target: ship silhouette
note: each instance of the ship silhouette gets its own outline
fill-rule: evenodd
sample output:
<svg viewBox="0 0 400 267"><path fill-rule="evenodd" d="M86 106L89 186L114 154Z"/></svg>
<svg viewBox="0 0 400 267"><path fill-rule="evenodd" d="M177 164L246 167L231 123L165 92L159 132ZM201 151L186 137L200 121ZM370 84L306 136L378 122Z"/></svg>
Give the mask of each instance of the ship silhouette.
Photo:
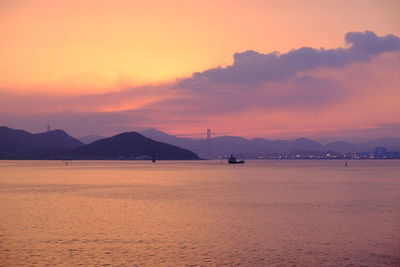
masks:
<svg viewBox="0 0 400 267"><path fill-rule="evenodd" d="M231 164L244 164L244 160L237 160L236 157L232 156L234 155L232 153L231 156L228 160L228 163Z"/></svg>

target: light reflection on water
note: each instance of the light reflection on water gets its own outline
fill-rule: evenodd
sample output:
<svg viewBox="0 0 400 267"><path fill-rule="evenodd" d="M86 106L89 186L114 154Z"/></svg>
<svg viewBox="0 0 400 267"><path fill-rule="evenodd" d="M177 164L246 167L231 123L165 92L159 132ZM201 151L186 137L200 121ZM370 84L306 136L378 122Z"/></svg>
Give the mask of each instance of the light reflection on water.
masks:
<svg viewBox="0 0 400 267"><path fill-rule="evenodd" d="M235 265L254 266L277 265L400 265L400 161L349 161L349 167L345 169L343 161L288 161L249 161L242 165L234 166L218 161L159 161L154 164L150 162L108 161L70 161L68 167L62 161L0 161L0 265L8 266L29 265L49 266L166 265L172 266L191 265Z"/></svg>

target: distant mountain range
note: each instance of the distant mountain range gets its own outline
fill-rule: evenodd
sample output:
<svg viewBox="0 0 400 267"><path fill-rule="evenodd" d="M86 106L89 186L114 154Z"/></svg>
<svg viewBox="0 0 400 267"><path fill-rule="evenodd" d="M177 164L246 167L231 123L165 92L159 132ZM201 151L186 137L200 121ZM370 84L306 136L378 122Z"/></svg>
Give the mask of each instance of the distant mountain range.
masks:
<svg viewBox="0 0 400 267"><path fill-rule="evenodd" d="M154 129L149 129L139 133L133 132L123 133L107 138L96 135L84 136L80 141L72 137L62 130L55 130L38 134L34 134L21 130L16 130L0 125L0 159L34 159L57 158L86 159L150 159L153 155L158 159L199 159L198 155L202 158L207 158L207 139L196 139L176 137ZM299 138L295 140L271 140L260 138L249 139L235 136L220 136L211 139L210 154L211 158L228 156L232 154L240 154L245 157L272 154L289 154L296 151L329 152L336 152L341 153L374 151L375 147L381 146L386 147L388 151L400 151L400 138L381 138L359 143L339 142L332 142L324 145L307 138Z"/></svg>
<svg viewBox="0 0 400 267"><path fill-rule="evenodd" d="M357 144L342 141L338 142L333 142L323 145L317 142L307 138L299 138L293 141L285 140L270 140L261 138L249 139L233 136L219 136L211 139L210 154L211 157L226 156L232 153L247 156L262 154L288 154L294 151L313 151L318 152L327 151L343 153L354 152L361 152L374 151L375 147L382 146L391 151L400 151L400 138L383 138L371 140L366 142L356 143ZM207 146L206 139L195 139L176 137L154 129L149 129L141 132L143 135L158 141L161 141L194 151L197 154L202 157L207 157Z"/></svg>
<svg viewBox="0 0 400 267"><path fill-rule="evenodd" d="M61 130L55 130L37 134L33 134L25 131L12 129L4 126L0 126L0 159L97 159L101 160L106 159L152 159L152 158L164 160L177 160L200 159L196 154L188 150L176 146L153 140L135 132L122 133L112 137L99 140L86 145Z"/></svg>
<svg viewBox="0 0 400 267"><path fill-rule="evenodd" d="M79 140L85 144L89 144L95 141L106 138L105 136L95 135L89 135L82 137L78 138L78 140Z"/></svg>

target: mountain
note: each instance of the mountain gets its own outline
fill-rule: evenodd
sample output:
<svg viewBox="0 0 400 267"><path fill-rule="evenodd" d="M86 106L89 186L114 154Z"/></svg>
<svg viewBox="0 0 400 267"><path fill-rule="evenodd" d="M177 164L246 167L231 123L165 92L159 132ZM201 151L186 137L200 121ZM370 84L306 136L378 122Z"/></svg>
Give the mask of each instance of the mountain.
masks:
<svg viewBox="0 0 400 267"><path fill-rule="evenodd" d="M193 148L194 147L197 149L201 149L202 146L204 146L204 140L200 139L193 139L173 136L157 130L155 129L150 129L140 132L143 136L159 141L178 146L184 147L189 149L189 147Z"/></svg>
<svg viewBox="0 0 400 267"><path fill-rule="evenodd" d="M167 134L161 131L156 130L156 129L151 128L141 132L139 132L143 135L150 138L155 140L160 139L166 140L170 142L172 142L177 139L186 139L184 138L178 138L174 136L170 135Z"/></svg>
<svg viewBox="0 0 400 267"><path fill-rule="evenodd" d="M304 150L323 151L323 146L315 141L305 138L300 138L293 141L281 140L271 140L260 138L250 139L234 136L220 136L211 139L210 157L214 157L227 156L231 154L241 154L245 156L261 154L286 153L296 150ZM207 143L206 139L197 139L183 138L172 136L154 129L151 129L141 132L143 135L158 141L169 143L193 151L204 158L208 157L207 152Z"/></svg>
<svg viewBox="0 0 400 267"><path fill-rule="evenodd" d="M104 136L96 135L89 135L82 137L78 138L79 140L85 144L89 144L95 141L105 138Z"/></svg>
<svg viewBox="0 0 400 267"><path fill-rule="evenodd" d="M199 158L196 154L188 150L162 142L155 141L140 134L135 132L125 132L109 138L105 138L79 148L63 155L65 157L76 159L102 159L151 159L154 155L156 159L167 160L194 160Z"/></svg>
<svg viewBox="0 0 400 267"><path fill-rule="evenodd" d="M311 151L315 152L330 151L342 153L353 152L359 152L374 151L375 147L382 146L386 147L390 151L400 151L400 138L383 138L355 144L343 141L333 142L323 145L310 139L302 137L292 141L288 140L270 140L261 138L247 139L242 137L232 136L220 136L211 139L210 156L211 158L224 156L228 156L232 153L237 154L241 154L244 156L254 156L264 154L288 154L294 151ZM206 139L195 139L175 137L154 129L151 129L141 132L143 135L158 141L164 142L188 149L205 158L208 157L207 148L207 143Z"/></svg>
<svg viewBox="0 0 400 267"><path fill-rule="evenodd" d="M155 141L134 132L124 133L108 138L101 139L85 145L80 141L71 137L65 132L61 130L55 130L38 134L34 134L21 130L15 130L4 126L0 126L0 159L59 159L63 158L78 159L125 159L150 158L154 155L156 159L180 160L181 159L200 159L196 154L188 150L164 143Z"/></svg>
<svg viewBox="0 0 400 267"><path fill-rule="evenodd" d="M147 137L160 142L164 142L173 145L193 151L201 157L204 158L207 156L207 149L206 140L202 139L193 139L180 137L176 137L154 129L149 129L141 132L139 133L146 137Z"/></svg>
<svg viewBox="0 0 400 267"><path fill-rule="evenodd" d="M157 159L198 159L198 155L204 158L226 157L232 154L240 154L245 157L257 157L261 155L281 154L282 155L300 151L325 152L337 152L341 153L354 152L372 152L377 147L382 146L393 152L400 151L400 138L383 138L357 143L353 143L341 141L333 142L323 145L310 139L302 137L295 140L271 140L260 138L248 139L236 136L222 136L211 138L210 154L208 152L207 139L196 139L176 137L154 129L149 129L141 133L131 132L124 133L108 138L98 140L101 136L92 135L81 138L86 142L91 142L86 146L80 140L75 139L62 130L55 130L38 134L34 134L21 130L16 130L0 125L0 159L34 159L57 158L90 159L138 159L151 158L154 154Z"/></svg>
<svg viewBox="0 0 400 267"><path fill-rule="evenodd" d="M332 151L344 153L349 152L365 152L370 151L370 152L374 151L376 147L385 147L389 151L400 151L400 138L378 138L380 139L375 139L363 142L357 143L351 143L342 141L329 143L324 146L326 151Z"/></svg>
<svg viewBox="0 0 400 267"><path fill-rule="evenodd" d="M369 141L363 142L356 144L364 151L373 151L375 147L386 147L388 151L400 151L400 138L381 138L377 139L374 139Z"/></svg>
<svg viewBox="0 0 400 267"><path fill-rule="evenodd" d="M343 141L340 141L336 142L331 142L325 145L324 147L326 151L331 151L343 153L354 152L361 152L361 151L358 145Z"/></svg>
<svg viewBox="0 0 400 267"><path fill-rule="evenodd" d="M324 149L324 147L319 143L310 139L302 137L290 142L290 148L295 150L299 150L318 151L323 151Z"/></svg>
<svg viewBox="0 0 400 267"><path fill-rule="evenodd" d="M76 139L75 139L62 130L54 130L42 133L34 134L21 130L12 129L4 126L0 126L0 159L29 159L44 158L51 153L56 153L67 150L72 150L84 145L83 143Z"/></svg>

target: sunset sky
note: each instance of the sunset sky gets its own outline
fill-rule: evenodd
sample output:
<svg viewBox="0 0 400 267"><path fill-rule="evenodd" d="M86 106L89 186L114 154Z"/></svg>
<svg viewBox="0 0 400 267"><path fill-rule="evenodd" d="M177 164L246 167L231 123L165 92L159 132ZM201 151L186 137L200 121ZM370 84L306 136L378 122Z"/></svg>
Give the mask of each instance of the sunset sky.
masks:
<svg viewBox="0 0 400 267"><path fill-rule="evenodd" d="M66 0L0 0L0 125L36 132L44 131L48 123L53 128L63 129L75 137L96 134L107 136L121 132L155 128L171 134L201 137L209 127L214 133L240 136L289 139L305 136L319 140L361 140L382 137L400 137L400 0L325 1L253 0L190 1Z"/></svg>

